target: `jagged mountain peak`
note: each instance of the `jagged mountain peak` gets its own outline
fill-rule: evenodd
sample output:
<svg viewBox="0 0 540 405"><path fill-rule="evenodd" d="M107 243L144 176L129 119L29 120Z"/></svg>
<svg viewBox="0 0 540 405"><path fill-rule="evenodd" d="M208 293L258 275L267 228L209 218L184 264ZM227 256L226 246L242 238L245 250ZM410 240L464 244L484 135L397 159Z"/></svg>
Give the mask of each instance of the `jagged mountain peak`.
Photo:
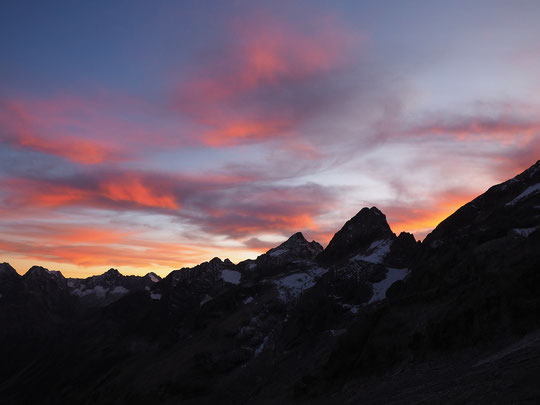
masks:
<svg viewBox="0 0 540 405"><path fill-rule="evenodd" d="M77 296L84 305L92 307L104 306L109 304L132 292L149 290L153 285L162 279L155 274L151 272L143 276L127 275L129 276L122 275L117 269L111 268L103 274L82 279L69 279L67 284L70 290L71 294Z"/></svg>
<svg viewBox="0 0 540 405"><path fill-rule="evenodd" d="M210 264L217 265L223 264L223 262L219 257L215 257L209 261Z"/></svg>
<svg viewBox="0 0 540 405"><path fill-rule="evenodd" d="M264 256L269 256L274 258L281 257L286 257L291 256L288 258L303 258L314 257L323 250L322 246L316 241L308 242L300 231L291 236L284 242L278 246L267 251Z"/></svg>
<svg viewBox="0 0 540 405"><path fill-rule="evenodd" d="M362 249L366 249L373 243L379 240L394 239L395 235L392 231L386 220L386 216L376 207L368 208L364 206L356 215L346 222L344 226L336 233L324 251L319 255L318 260L322 263L329 263L329 262L342 259Z"/></svg>
<svg viewBox="0 0 540 405"><path fill-rule="evenodd" d="M291 236L284 242L274 249L286 248L302 246L311 246L313 247L317 245L321 246L320 245L319 243L315 241L309 242L308 241L301 232L297 232Z"/></svg>
<svg viewBox="0 0 540 405"><path fill-rule="evenodd" d="M9 263L5 262L4 263L0 263L0 274L6 274L19 276L19 275L16 271Z"/></svg>
<svg viewBox="0 0 540 405"><path fill-rule="evenodd" d="M110 269L106 271L106 272L102 274L102 276L111 277L123 277L123 276L117 269L111 268Z"/></svg>
<svg viewBox="0 0 540 405"><path fill-rule="evenodd" d="M157 282L161 280L161 277L157 275L157 274L153 272L149 272L143 277L148 278L153 282Z"/></svg>
<svg viewBox="0 0 540 405"><path fill-rule="evenodd" d="M285 243L290 241L307 242L307 241L302 233L303 232L296 232L296 233L289 237L289 238Z"/></svg>
<svg viewBox="0 0 540 405"><path fill-rule="evenodd" d="M398 235L397 239L411 241L415 243L417 242L414 236L414 234L407 232L403 231Z"/></svg>
<svg viewBox="0 0 540 405"><path fill-rule="evenodd" d="M379 221L381 225L389 226L386 221L386 216L376 207L374 206L370 208L365 207L360 210L349 222L356 223L364 222L369 219L373 217L375 221Z"/></svg>
<svg viewBox="0 0 540 405"><path fill-rule="evenodd" d="M63 274L59 271L49 270L41 266L32 266L24 275L24 277L29 278L33 278L52 277L60 279L64 279L64 278Z"/></svg>

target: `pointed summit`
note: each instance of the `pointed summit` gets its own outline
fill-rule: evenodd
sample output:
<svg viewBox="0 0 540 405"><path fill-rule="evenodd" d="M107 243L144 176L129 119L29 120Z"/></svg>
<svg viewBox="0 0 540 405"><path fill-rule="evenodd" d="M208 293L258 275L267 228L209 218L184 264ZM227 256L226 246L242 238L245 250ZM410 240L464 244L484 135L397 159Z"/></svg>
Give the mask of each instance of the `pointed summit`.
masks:
<svg viewBox="0 0 540 405"><path fill-rule="evenodd" d="M19 276L15 269L8 263L6 262L2 263L0 263L0 275Z"/></svg>
<svg viewBox="0 0 540 405"><path fill-rule="evenodd" d="M64 277L60 271L52 271L45 268L41 266L32 266L24 275L25 278L34 278L53 277L59 279L64 279Z"/></svg>
<svg viewBox="0 0 540 405"><path fill-rule="evenodd" d="M296 246L301 245L308 245L309 243L301 232L297 232L291 236L284 242L274 249L285 249Z"/></svg>
<svg viewBox="0 0 540 405"><path fill-rule="evenodd" d="M153 272L150 272L143 276L149 279L153 282L155 283L161 280L161 277L157 275L157 274Z"/></svg>
<svg viewBox="0 0 540 405"><path fill-rule="evenodd" d="M103 274L102 276L109 278L114 278L123 277L123 275L116 269L112 268L110 269L104 273Z"/></svg>
<svg viewBox="0 0 540 405"><path fill-rule="evenodd" d="M354 217L347 221L343 227L336 233L324 251L319 255L318 259L322 264L327 264L333 261L340 260L362 249L366 249L374 242L379 240L394 239L395 235L390 228L383 213L375 207L370 208L364 207Z"/></svg>
<svg viewBox="0 0 540 405"><path fill-rule="evenodd" d="M307 241L302 233L303 232L298 232L289 237L289 239L284 243L286 243L290 241L307 242Z"/></svg>
<svg viewBox="0 0 540 405"><path fill-rule="evenodd" d="M215 257L209 261L210 264L215 265L221 265L223 263L221 259L219 257Z"/></svg>
<svg viewBox="0 0 540 405"><path fill-rule="evenodd" d="M296 258L304 258L313 257L322 251L322 247L317 241L308 242L301 232L297 232L284 242L278 246L269 250L266 254L271 257L278 257L284 255L289 256L293 256Z"/></svg>

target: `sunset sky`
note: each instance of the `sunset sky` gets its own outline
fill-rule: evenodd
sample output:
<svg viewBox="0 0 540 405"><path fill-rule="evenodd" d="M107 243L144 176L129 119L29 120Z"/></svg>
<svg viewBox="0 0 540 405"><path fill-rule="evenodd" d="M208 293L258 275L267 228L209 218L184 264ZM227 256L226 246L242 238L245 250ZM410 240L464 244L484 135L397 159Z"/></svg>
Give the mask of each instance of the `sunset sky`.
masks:
<svg viewBox="0 0 540 405"><path fill-rule="evenodd" d="M125 274L160 273L220 256L235 262L258 255L297 231L325 245L344 222L365 206L376 206L384 212L394 232L409 231L420 239L453 211L494 184L512 177L540 159L540 2L536 1L232 1L4 1L0 7L0 262L7 261L23 274L33 263L61 271L67 276L78 277L101 273L113 266Z"/></svg>

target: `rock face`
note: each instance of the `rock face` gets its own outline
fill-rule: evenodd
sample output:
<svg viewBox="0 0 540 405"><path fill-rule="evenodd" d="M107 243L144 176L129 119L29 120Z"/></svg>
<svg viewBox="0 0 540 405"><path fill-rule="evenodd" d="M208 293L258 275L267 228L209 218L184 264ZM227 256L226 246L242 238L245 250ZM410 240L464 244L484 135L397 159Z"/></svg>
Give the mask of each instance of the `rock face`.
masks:
<svg viewBox="0 0 540 405"><path fill-rule="evenodd" d="M364 208L343 226L324 250L317 242L308 242L300 232L256 259L235 264L216 258L192 268L177 269L161 280L151 273L143 277L123 276L113 268L101 276L68 280L60 274L36 266L20 277L8 263L0 265L0 355L0 403L105 403L186 403L190 404L237 403L442 403L500 403L523 402L540 396L537 380L540 364L540 162L513 179L493 187L446 219L421 244L410 234L394 235L378 208Z"/></svg>

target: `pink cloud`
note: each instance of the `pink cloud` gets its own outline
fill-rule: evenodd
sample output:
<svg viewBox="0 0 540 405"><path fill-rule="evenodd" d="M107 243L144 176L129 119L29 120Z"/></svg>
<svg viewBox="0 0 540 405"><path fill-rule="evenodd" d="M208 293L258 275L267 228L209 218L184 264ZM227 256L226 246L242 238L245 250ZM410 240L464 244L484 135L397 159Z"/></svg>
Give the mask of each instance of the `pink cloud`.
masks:
<svg viewBox="0 0 540 405"><path fill-rule="evenodd" d="M316 19L317 23L307 27L294 26L269 15L255 15L248 19L242 19L242 23L232 25L229 32L235 39L233 46L226 42L224 47L198 67L194 74L180 81L175 102L175 110L189 117L206 129L202 131L202 142L211 146L233 145L290 136L292 131L308 118L310 111L336 101L328 99L330 91L313 96L318 86L329 85L333 77L349 63L348 52L357 41L358 36L346 28L343 23L333 20Z"/></svg>
<svg viewBox="0 0 540 405"><path fill-rule="evenodd" d="M459 140L480 139L496 141L507 143L516 141L521 142L526 142L530 140L532 136L540 134L540 121L527 119L516 116L506 116L502 115L495 117L476 116L468 117L448 117L444 119L437 119L430 122L423 123L409 131L410 135L436 136L443 135L454 137Z"/></svg>
<svg viewBox="0 0 540 405"><path fill-rule="evenodd" d="M182 141L178 134L179 130L178 122L173 123L160 116L160 110L143 100L112 93L102 94L94 92L90 95L57 94L45 97L22 97L0 100L0 142L22 150L32 150L64 158L79 164L88 165L120 163L134 158L141 150L156 146L158 141L161 148L180 145Z"/></svg>

